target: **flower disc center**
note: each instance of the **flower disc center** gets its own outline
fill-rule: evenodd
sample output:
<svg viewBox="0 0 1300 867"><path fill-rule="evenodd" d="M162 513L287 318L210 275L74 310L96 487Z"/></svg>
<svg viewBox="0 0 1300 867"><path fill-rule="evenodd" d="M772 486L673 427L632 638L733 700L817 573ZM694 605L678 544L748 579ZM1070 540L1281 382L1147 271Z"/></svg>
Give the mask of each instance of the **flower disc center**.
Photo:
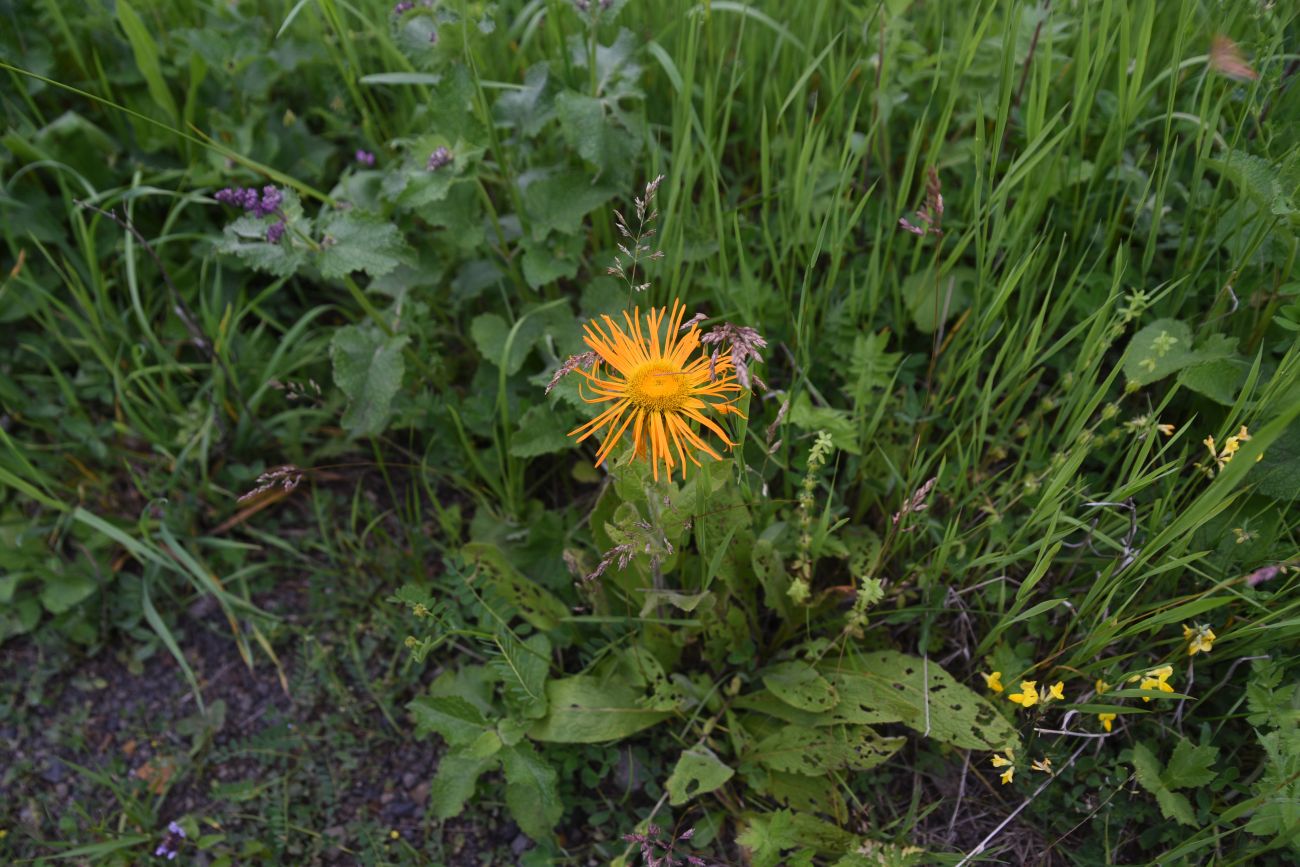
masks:
<svg viewBox="0 0 1300 867"><path fill-rule="evenodd" d="M671 363L664 361L654 361L643 365L632 372L628 379L628 396L634 405L642 409L661 411L671 411L680 409L689 393L687 378L684 372Z"/></svg>

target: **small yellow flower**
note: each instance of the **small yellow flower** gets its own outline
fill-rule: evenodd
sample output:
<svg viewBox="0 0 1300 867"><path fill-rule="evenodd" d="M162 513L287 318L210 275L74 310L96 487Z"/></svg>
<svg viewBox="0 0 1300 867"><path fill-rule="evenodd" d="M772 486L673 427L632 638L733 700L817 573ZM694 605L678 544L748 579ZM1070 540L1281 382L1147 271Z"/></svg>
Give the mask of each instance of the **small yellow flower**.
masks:
<svg viewBox="0 0 1300 867"><path fill-rule="evenodd" d="M1198 626L1194 629L1184 625L1183 630L1184 639L1188 642L1188 655L1192 656L1199 652L1210 652L1217 637L1209 626Z"/></svg>
<svg viewBox="0 0 1300 867"><path fill-rule="evenodd" d="M1147 678L1154 678L1163 683L1173 674L1173 669L1171 665L1166 665L1147 672L1146 675Z"/></svg>
<svg viewBox="0 0 1300 867"><path fill-rule="evenodd" d="M1057 700L1064 700L1063 681L1059 681L1048 689L1048 697Z"/></svg>
<svg viewBox="0 0 1300 867"><path fill-rule="evenodd" d="M981 676L984 680L987 688L995 693L999 693L1003 692L1004 688L1001 682L1001 671L995 671L990 674L985 674L981 673Z"/></svg>
<svg viewBox="0 0 1300 867"><path fill-rule="evenodd" d="M391 839L395 840L400 838L400 833L395 829L391 830L389 835Z"/></svg>
<svg viewBox="0 0 1300 867"><path fill-rule="evenodd" d="M1212 435L1206 437L1203 443L1207 448L1212 459L1217 459L1218 455L1214 438Z"/></svg>
<svg viewBox="0 0 1300 867"><path fill-rule="evenodd" d="M1012 766L1014 759L1013 751L1009 749L1004 751L1004 755L998 755L996 754L991 757L991 763L994 768Z"/></svg>
<svg viewBox="0 0 1300 867"><path fill-rule="evenodd" d="M1039 693L1036 688L1036 681L1020 681L1020 688L1021 692L1009 695L1009 699L1014 702L1022 705L1023 707L1028 708L1038 703L1040 699Z"/></svg>
<svg viewBox="0 0 1300 867"><path fill-rule="evenodd" d="M1008 769L1000 775L1001 783L1004 785L1012 782L1015 770L1014 766L1006 768Z"/></svg>
<svg viewBox="0 0 1300 867"><path fill-rule="evenodd" d="M1171 436L1175 430L1175 425L1166 423L1156 425L1158 431L1166 437Z"/></svg>
<svg viewBox="0 0 1300 867"><path fill-rule="evenodd" d="M1041 760L1036 760L1031 764L1032 769L1049 774L1053 773L1051 766L1051 761L1049 757L1045 757Z"/></svg>
<svg viewBox="0 0 1300 867"><path fill-rule="evenodd" d="M1250 441L1252 438L1249 433L1246 425L1242 425L1239 430L1236 436L1236 439L1242 442Z"/></svg>
<svg viewBox="0 0 1300 867"><path fill-rule="evenodd" d="M1173 693L1173 687L1167 683L1168 678L1173 674L1172 666L1166 666L1147 672L1145 677L1141 679L1140 688L1144 690L1156 690ZM1143 696L1143 701L1149 703L1151 699L1147 696Z"/></svg>
<svg viewBox="0 0 1300 867"><path fill-rule="evenodd" d="M1117 716L1115 713L1099 713L1098 718L1106 732L1111 732L1113 723Z"/></svg>
<svg viewBox="0 0 1300 867"><path fill-rule="evenodd" d="M1095 682L1095 689L1097 694L1100 695L1110 690L1112 686L1099 678Z"/></svg>

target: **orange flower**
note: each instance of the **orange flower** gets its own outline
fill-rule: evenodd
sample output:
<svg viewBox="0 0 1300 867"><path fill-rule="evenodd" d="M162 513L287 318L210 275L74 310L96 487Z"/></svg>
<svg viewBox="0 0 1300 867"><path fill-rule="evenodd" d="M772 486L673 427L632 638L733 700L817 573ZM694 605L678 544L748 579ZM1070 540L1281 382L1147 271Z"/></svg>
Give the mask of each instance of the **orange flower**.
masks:
<svg viewBox="0 0 1300 867"><path fill-rule="evenodd" d="M666 308L651 309L644 317L646 328L643 332L639 308L623 314L627 332L609 316L602 316L603 326L594 319L585 328L585 342L611 370L608 378L602 377L598 366L591 372L578 368L592 396L582 395L587 404L614 403L589 422L570 432L580 442L600 430L606 432L595 463L599 467L631 426L635 456L649 458L656 481L661 463L670 477L679 465L684 479L688 462L700 466L696 450L721 458L690 425L692 421L716 434L728 448L734 446L721 427L703 413L707 411L742 414L725 395L741 392L730 357L721 356L714 362L700 350L698 326L692 324L683 335L681 323L686 309L676 300L670 316Z"/></svg>

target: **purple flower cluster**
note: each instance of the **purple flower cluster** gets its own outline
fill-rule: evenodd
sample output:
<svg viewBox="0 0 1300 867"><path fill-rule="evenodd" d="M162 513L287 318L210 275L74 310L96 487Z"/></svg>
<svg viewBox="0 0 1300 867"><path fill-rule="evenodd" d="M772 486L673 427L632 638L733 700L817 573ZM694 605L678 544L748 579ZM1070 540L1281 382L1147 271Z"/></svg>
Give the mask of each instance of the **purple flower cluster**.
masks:
<svg viewBox="0 0 1300 867"><path fill-rule="evenodd" d="M166 835L155 851L155 857L164 857L168 860L174 860L179 852L181 844L186 838L185 832L177 822L173 821L168 824Z"/></svg>
<svg viewBox="0 0 1300 867"><path fill-rule="evenodd" d="M213 196L218 202L242 209L259 217L269 216L277 211L283 202L283 193L277 188L267 184L260 193L256 188L229 187L219 191Z"/></svg>
<svg viewBox="0 0 1300 867"><path fill-rule="evenodd" d="M393 7L393 15L401 15L414 8L415 4L412 0L402 0Z"/></svg>
<svg viewBox="0 0 1300 867"><path fill-rule="evenodd" d="M356 162L367 167L374 167L376 160L376 156L372 153L358 148L354 156Z"/></svg>
<svg viewBox="0 0 1300 867"><path fill-rule="evenodd" d="M437 171L452 162L452 153L445 147L439 147L430 154L427 163L427 169L430 171Z"/></svg>
<svg viewBox="0 0 1300 867"><path fill-rule="evenodd" d="M266 239L269 244L278 244L285 233L287 227L285 222L282 218L267 228L266 233Z"/></svg>

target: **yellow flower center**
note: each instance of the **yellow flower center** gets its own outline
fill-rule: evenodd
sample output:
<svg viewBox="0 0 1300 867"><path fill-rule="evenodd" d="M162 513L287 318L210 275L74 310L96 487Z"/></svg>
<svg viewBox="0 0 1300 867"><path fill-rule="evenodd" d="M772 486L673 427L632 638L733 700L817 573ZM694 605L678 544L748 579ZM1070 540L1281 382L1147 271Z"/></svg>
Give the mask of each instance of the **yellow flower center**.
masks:
<svg viewBox="0 0 1300 867"><path fill-rule="evenodd" d="M646 410L669 412L680 410L689 396L690 390L686 374L671 362L659 360L648 362L638 367L628 376L627 396L634 406Z"/></svg>

